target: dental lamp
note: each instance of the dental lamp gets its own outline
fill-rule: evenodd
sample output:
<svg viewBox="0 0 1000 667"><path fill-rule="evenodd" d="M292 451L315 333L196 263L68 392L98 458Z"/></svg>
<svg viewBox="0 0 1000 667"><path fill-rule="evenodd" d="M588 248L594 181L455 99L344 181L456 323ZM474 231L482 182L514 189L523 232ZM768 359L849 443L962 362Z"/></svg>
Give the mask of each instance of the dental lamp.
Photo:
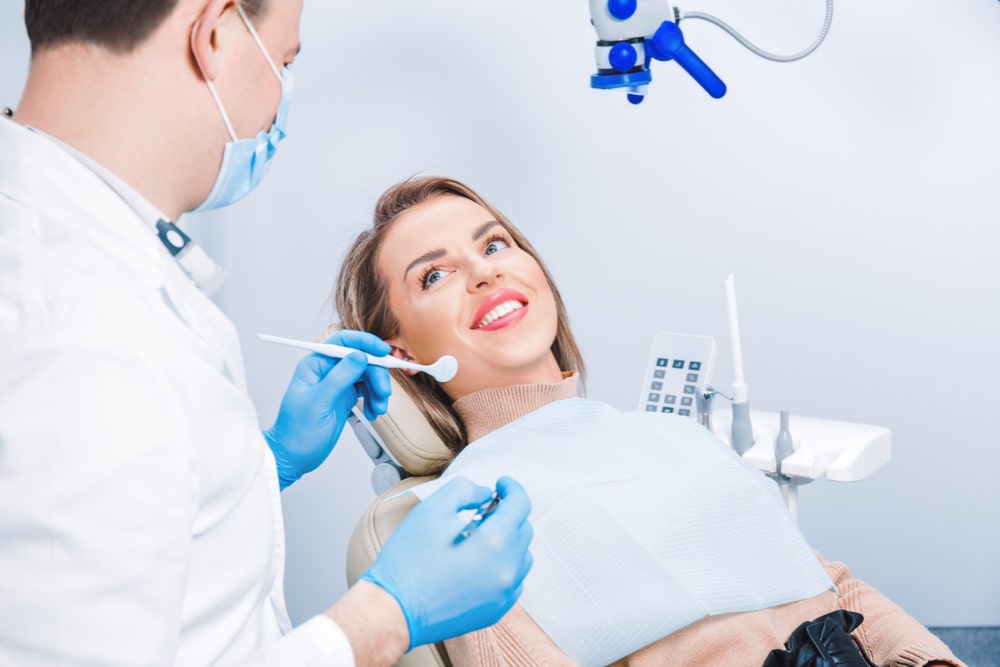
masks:
<svg viewBox="0 0 1000 667"><path fill-rule="evenodd" d="M754 45L722 20L703 12L684 12L663 0L590 0L591 22L598 36L595 49L596 73L591 76L591 87L598 89L626 88L628 101L635 105L642 102L652 78L650 67L652 60L674 61L686 72L713 98L720 98L726 94L726 84L687 44L680 26L681 20L692 19L705 20L724 30L745 47L760 57L778 62L789 62L801 59L813 52L825 39L832 21L833 0L826 0L826 15L820 34L809 47L798 53L784 56L770 53Z"/></svg>

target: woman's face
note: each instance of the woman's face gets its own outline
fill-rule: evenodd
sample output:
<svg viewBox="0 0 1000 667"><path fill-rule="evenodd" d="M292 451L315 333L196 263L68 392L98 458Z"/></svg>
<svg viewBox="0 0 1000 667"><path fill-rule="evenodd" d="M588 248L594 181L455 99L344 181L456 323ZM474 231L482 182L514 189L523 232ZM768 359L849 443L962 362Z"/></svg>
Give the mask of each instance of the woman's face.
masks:
<svg viewBox="0 0 1000 667"><path fill-rule="evenodd" d="M378 255L379 269L389 289L389 304L400 325L399 338L389 341L397 349L394 353L427 364L446 354L457 358L458 372L453 380L441 386L454 399L481 389L518 384L559 382L562 376L551 349L557 330L557 312L553 293L537 260L516 245L509 233L483 206L462 197L442 194L407 210L392 223Z"/></svg>

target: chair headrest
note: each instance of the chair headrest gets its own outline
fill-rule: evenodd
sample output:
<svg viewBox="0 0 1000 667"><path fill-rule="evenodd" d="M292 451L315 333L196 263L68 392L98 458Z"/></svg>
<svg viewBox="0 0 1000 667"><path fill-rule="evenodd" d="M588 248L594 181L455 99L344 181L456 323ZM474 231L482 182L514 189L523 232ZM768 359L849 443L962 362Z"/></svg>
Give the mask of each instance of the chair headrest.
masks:
<svg viewBox="0 0 1000 667"><path fill-rule="evenodd" d="M392 458L396 461L410 474L416 476L425 476L439 473L454 459L454 454L435 431L416 404L395 380L391 378L392 393L389 401L387 413L377 418L371 425ZM337 322L327 327L319 340L324 341L342 328Z"/></svg>

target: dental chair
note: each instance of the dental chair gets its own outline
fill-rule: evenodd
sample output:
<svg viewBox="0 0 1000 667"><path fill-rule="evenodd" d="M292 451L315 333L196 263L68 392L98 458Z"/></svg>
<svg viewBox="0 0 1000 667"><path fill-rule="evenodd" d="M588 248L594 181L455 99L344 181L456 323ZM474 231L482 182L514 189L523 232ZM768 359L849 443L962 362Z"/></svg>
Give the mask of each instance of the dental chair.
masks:
<svg viewBox="0 0 1000 667"><path fill-rule="evenodd" d="M409 396L395 380L391 378L392 390L389 412L369 423L358 405L348 419L360 443L375 465L372 474L372 485L378 496L358 522L350 538L347 557L348 586L353 584L374 561L384 543L418 501L414 495L399 495L412 488L438 477L454 457ZM891 432L885 427L801 417L794 424L794 453L781 462L781 472L796 477L798 484L824 478L832 481L849 482L866 478L887 463L891 456ZM766 474L775 475L778 469L774 451L775 438L779 430L777 413L752 411L754 444L742 457ZM414 648L396 663L402 667L433 667L452 666L442 643ZM728 445L731 415L726 409L712 412L710 431ZM794 493L785 500L795 518ZM337 330L332 327L324 333L324 339Z"/></svg>
<svg viewBox="0 0 1000 667"><path fill-rule="evenodd" d="M392 379L391 411L369 423L357 407L348 419L359 441L375 464L372 474L372 484L378 496L358 522L350 538L347 557L347 580L350 587L373 562L385 542L418 501L414 495L392 497L425 482L435 479L455 456L436 433L405 391ZM451 667L442 643L417 647L405 654L396 664L402 667Z"/></svg>

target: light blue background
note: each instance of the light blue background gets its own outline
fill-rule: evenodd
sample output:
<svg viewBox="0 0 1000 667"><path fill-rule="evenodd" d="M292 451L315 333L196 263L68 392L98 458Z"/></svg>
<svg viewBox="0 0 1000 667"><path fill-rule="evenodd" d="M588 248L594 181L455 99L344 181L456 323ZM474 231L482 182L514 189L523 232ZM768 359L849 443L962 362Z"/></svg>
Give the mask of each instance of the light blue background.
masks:
<svg viewBox="0 0 1000 667"><path fill-rule="evenodd" d="M189 220L186 226L232 273L218 300L242 331L251 391L264 425L269 425L299 354L255 341L256 332L313 339L332 317L328 298L341 256L385 187L414 173L445 174L465 180L506 212L533 240L557 278L589 365L589 395L623 409L635 407L651 340L658 330L714 335L718 342L716 385L731 382L723 280L735 272L746 375L754 408L888 426L893 432L893 460L868 480L854 484L814 483L800 493L801 525L813 545L877 587L928 625L1000 625L1000 490L1000 412L997 408L1000 223L1000 5L993 0L837 2L831 34L818 52L796 64L761 61L706 22L684 22L687 41L730 86L724 100L711 100L673 64L657 62L647 102L632 108L620 94L589 89L594 37L584 0L520 3L509 0L374 0L358 3L307 0L288 137L260 191L228 211ZM322 610L345 590L344 553L353 523L374 496L368 480L371 465L349 434L322 468L285 493L288 547L286 590L295 622ZM822 0L692 0L681 9L714 12L772 51L795 52L812 41L822 19ZM19 2L4 2L0 8L0 104L16 104L28 63Z"/></svg>

